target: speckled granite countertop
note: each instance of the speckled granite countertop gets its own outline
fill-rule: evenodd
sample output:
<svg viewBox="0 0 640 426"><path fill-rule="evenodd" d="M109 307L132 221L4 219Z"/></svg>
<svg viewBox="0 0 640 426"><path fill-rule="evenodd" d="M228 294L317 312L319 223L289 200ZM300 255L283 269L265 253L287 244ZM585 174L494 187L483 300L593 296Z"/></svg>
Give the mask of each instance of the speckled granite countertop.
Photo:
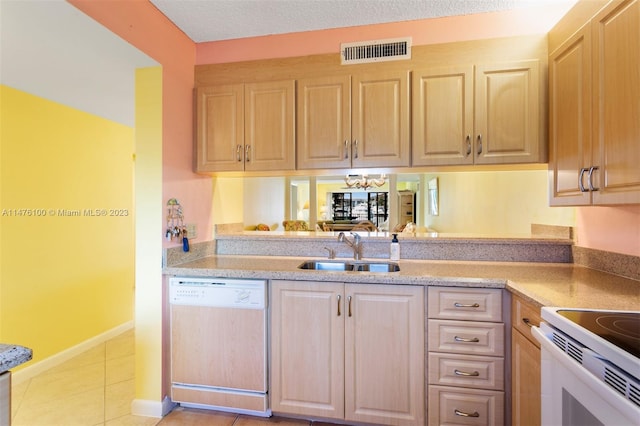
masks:
<svg viewBox="0 0 640 426"><path fill-rule="evenodd" d="M215 255L164 268L164 274L197 277L246 278L267 279L331 281L355 283L370 283L505 288L531 302L544 306L576 307L597 309L640 310L640 281L630 279L569 263L490 262L480 261L399 260L400 272L388 273L336 272L301 270L296 267L307 258L282 256L261 256Z"/></svg>
<svg viewBox="0 0 640 426"><path fill-rule="evenodd" d="M32 350L22 346L0 343L0 373L3 373L32 359Z"/></svg>

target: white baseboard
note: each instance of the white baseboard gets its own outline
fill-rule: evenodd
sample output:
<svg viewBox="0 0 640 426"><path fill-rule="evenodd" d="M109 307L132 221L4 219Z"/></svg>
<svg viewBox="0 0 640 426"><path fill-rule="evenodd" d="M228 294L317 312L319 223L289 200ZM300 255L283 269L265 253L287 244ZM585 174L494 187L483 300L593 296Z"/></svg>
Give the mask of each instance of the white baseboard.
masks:
<svg viewBox="0 0 640 426"><path fill-rule="evenodd" d="M76 345L14 372L12 372L12 381L14 385L19 384L34 377L39 374L47 370L57 366L90 349L115 337L133 328L135 322L129 321L84 341Z"/></svg>
<svg viewBox="0 0 640 426"><path fill-rule="evenodd" d="M153 417L162 418L172 410L177 404L172 401L169 397L165 397L163 401L157 401L136 399L131 402L131 414L138 416Z"/></svg>

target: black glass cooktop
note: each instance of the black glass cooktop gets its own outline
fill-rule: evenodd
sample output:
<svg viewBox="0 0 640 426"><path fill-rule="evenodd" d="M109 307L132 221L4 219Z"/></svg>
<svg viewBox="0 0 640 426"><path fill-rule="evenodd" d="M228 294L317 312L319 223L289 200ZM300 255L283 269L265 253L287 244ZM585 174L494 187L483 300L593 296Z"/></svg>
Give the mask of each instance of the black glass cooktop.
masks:
<svg viewBox="0 0 640 426"><path fill-rule="evenodd" d="M558 310L557 313L597 335L614 345L628 352L638 358L640 358L640 313L630 312L619 312L564 310Z"/></svg>

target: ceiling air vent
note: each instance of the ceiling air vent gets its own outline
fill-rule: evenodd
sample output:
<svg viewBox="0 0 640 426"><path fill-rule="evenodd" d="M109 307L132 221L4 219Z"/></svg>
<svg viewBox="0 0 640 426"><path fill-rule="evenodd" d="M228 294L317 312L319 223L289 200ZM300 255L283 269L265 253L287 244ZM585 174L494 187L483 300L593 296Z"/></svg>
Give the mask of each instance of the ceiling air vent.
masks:
<svg viewBox="0 0 640 426"><path fill-rule="evenodd" d="M348 64L369 63L374 62L411 59L411 37L403 38L369 41L348 43L341 43L341 62L343 65Z"/></svg>

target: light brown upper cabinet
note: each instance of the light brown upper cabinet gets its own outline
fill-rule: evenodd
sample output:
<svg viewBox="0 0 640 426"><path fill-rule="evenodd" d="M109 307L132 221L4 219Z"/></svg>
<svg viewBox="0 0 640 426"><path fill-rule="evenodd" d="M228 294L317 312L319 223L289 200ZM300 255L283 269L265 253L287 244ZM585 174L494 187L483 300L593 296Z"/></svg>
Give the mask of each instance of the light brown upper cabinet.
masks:
<svg viewBox="0 0 640 426"><path fill-rule="evenodd" d="M549 161L550 205L604 205L640 203L640 43L640 0L614 0L550 54L550 156Z"/></svg>
<svg viewBox="0 0 640 426"><path fill-rule="evenodd" d="M470 66L455 66L420 69L413 72L412 83L412 111L413 117L412 166L480 164L526 163L545 161L545 148L546 138L540 133L540 115L541 105L539 59Z"/></svg>
<svg viewBox="0 0 640 426"><path fill-rule="evenodd" d="M297 169L321 169L361 167L401 167L410 165L409 112L409 75L407 71L352 75L342 75L330 77L306 78L298 80L297 103Z"/></svg>
<svg viewBox="0 0 640 426"><path fill-rule="evenodd" d="M291 80L281 81L199 87L196 92L197 102L197 157L196 172L293 170L295 166L295 145L294 141L295 127L295 82Z"/></svg>

